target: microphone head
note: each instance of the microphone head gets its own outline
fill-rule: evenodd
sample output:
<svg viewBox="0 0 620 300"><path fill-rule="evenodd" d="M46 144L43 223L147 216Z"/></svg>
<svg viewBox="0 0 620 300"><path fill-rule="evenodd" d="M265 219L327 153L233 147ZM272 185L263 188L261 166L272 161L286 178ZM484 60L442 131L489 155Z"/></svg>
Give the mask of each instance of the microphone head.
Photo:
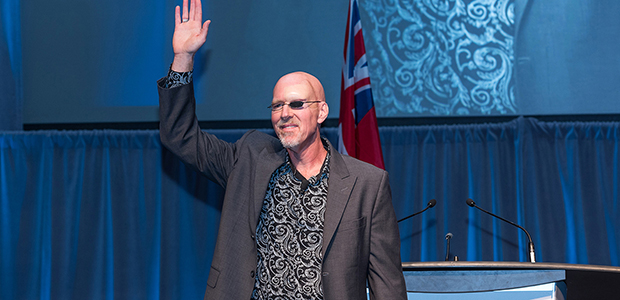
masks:
<svg viewBox="0 0 620 300"><path fill-rule="evenodd" d="M447 233L445 237L445 239L449 239L453 237L453 234L451 233Z"/></svg>
<svg viewBox="0 0 620 300"><path fill-rule="evenodd" d="M466 201L467 205L471 207L474 207L475 206L475 202L471 199L469 197Z"/></svg>
<svg viewBox="0 0 620 300"><path fill-rule="evenodd" d="M437 202L435 199L431 199L428 203L427 206L431 208L435 206Z"/></svg>

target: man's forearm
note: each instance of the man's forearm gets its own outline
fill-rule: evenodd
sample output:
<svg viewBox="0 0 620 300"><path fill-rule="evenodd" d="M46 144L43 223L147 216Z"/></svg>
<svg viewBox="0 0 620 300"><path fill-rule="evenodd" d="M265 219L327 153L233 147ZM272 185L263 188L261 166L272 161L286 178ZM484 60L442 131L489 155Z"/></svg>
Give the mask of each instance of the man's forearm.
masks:
<svg viewBox="0 0 620 300"><path fill-rule="evenodd" d="M194 56L193 54L175 54L171 68L173 71L181 73L186 72L193 70Z"/></svg>

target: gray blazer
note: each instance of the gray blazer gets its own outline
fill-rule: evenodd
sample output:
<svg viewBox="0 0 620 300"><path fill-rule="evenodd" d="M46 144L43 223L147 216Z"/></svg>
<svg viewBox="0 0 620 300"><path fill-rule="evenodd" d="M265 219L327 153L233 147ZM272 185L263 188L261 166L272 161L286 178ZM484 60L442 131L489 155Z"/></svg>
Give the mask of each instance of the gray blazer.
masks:
<svg viewBox="0 0 620 300"><path fill-rule="evenodd" d="M254 284L257 265L256 228L269 180L273 171L285 161L285 150L277 138L257 131L249 131L235 143L227 143L200 129L195 115L195 102L192 84L169 89L162 88L162 80L158 81L160 104L160 135L162 144L185 162L226 189L225 193L218 236L211 268L208 279L205 299L250 299ZM367 280L371 299L406 299L405 284L401 268L400 239L395 214L393 209L387 172L348 156L341 155L330 145L331 161L324 229L323 246L322 282L325 300L366 299Z"/></svg>

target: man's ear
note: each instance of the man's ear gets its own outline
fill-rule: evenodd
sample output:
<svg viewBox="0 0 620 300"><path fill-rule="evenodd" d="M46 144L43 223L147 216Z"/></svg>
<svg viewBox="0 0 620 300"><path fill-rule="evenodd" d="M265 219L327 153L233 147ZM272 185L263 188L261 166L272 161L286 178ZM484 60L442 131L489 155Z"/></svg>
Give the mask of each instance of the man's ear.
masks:
<svg viewBox="0 0 620 300"><path fill-rule="evenodd" d="M321 102L320 105L318 121L319 124L323 123L326 119L329 113L329 108L327 103L325 102Z"/></svg>

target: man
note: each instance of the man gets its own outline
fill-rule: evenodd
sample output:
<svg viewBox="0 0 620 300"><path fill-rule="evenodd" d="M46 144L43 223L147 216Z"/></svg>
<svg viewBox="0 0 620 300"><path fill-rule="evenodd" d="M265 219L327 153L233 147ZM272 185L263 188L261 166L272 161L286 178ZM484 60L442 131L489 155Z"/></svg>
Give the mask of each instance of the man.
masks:
<svg viewBox="0 0 620 300"><path fill-rule="evenodd" d="M182 12L178 6L175 10L174 60L167 77L158 81L160 100L160 134L162 143L184 161L226 189L216 247L204 299L365 299L367 282L371 299L406 299L405 285L401 269L399 234L392 205L387 173L373 166L339 154L327 140L320 137L319 126L327 117L329 110L321 83L312 75L302 72L287 74L276 83L270 108L272 124L278 138L255 131L249 131L237 142L230 144L200 130L195 114L195 102L191 77L194 54L205 42L210 21L202 22L201 0L191 0L191 8L184 0Z"/></svg>

